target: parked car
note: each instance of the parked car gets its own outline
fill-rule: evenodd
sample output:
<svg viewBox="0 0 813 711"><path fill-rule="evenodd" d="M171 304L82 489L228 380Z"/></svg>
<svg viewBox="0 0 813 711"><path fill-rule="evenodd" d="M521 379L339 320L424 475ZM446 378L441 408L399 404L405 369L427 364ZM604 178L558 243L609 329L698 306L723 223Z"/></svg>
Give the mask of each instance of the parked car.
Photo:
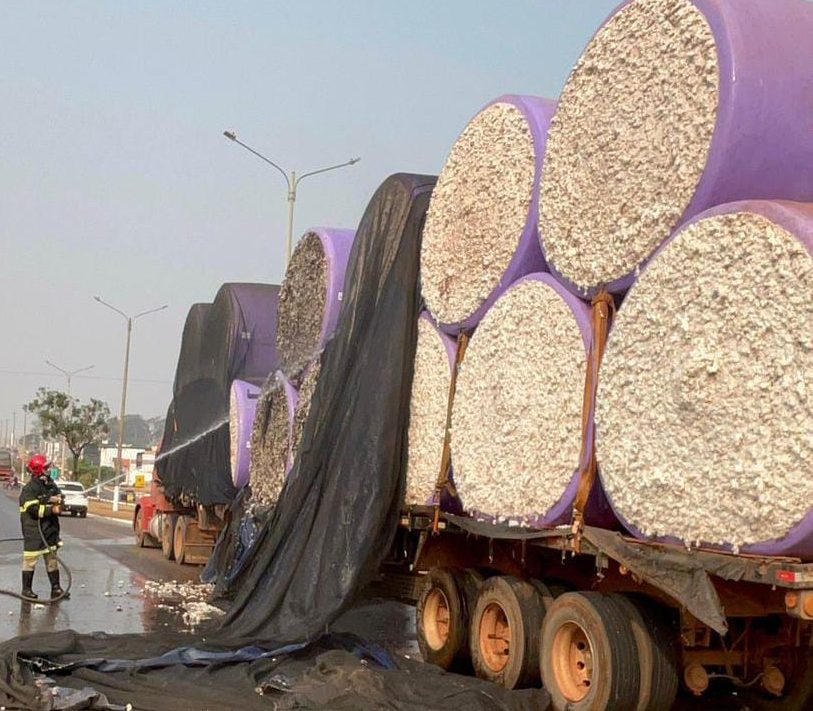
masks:
<svg viewBox="0 0 813 711"><path fill-rule="evenodd" d="M87 516L88 506L88 500L85 494L85 490L81 483L66 481L59 483L59 487L64 497L64 504L62 507L62 513L70 513L72 517L78 515L83 518Z"/></svg>

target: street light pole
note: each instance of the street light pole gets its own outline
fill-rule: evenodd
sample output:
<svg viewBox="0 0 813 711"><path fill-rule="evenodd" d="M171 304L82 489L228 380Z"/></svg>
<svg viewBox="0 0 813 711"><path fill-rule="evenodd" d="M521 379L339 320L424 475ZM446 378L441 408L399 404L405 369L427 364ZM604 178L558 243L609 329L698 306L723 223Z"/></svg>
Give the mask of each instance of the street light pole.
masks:
<svg viewBox="0 0 813 711"><path fill-rule="evenodd" d="M45 363L51 367L61 372L66 377L67 383L67 394L70 401L71 394L71 385L72 377L77 374L91 369L95 366L92 365L71 371L64 369L50 361L46 359ZM65 469L66 450L67 446L67 440L65 439L61 446L61 466L60 470L63 476L64 475Z"/></svg>
<svg viewBox="0 0 813 711"><path fill-rule="evenodd" d="M106 307L114 311L123 317L127 324L126 344L121 402L120 408L118 442L117 445L117 475L116 484L118 487L118 481L121 477L123 468L122 461L123 440L124 432L124 423L126 411L126 403L129 369L129 360L132 330L134 321L144 316L163 310L167 308L166 304L159 307L147 310L131 316L101 299L99 296L95 296L94 300Z"/></svg>
<svg viewBox="0 0 813 711"><path fill-rule="evenodd" d="M289 174L276 163L238 139L236 133L232 131L224 131L223 136L236 143L278 170L285 180L288 190L288 226L286 244L286 269L291 257L293 241L293 228L294 210L297 194L298 184L307 177L353 165L361 161L360 157L353 158L343 163L329 166L305 173L297 178L296 172L292 170Z"/></svg>

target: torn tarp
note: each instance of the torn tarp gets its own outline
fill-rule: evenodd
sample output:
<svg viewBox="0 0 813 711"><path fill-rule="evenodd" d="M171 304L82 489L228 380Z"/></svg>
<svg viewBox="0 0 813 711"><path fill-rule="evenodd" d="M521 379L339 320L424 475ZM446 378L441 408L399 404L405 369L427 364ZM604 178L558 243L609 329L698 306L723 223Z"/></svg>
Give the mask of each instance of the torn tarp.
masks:
<svg viewBox="0 0 813 711"><path fill-rule="evenodd" d="M444 673L439 668L406 659L393 659L386 651L350 635L331 635L304 649L266 651L255 647L231 651L208 649L203 639L171 632L158 635L82 635L69 631L19 638L0 644L0 705L8 709L56 710L56 700L69 698L71 688L82 692L73 697L77 702L84 698L88 704L66 708L119 709L128 704L139 711L230 711L260 711L309 708L336 711L372 711L387 708L402 711L445 711L464 708L468 711L546 711L550 698L542 688L511 692L479 679ZM47 665L32 659L39 656L47 658Z"/></svg>
<svg viewBox="0 0 813 711"><path fill-rule="evenodd" d="M239 645L257 640L274 645L317 638L377 571L393 537L397 523L405 469L407 426L420 299L418 276L421 233L435 177L398 174L386 179L372 198L359 225L347 269L343 292L343 305L337 329L322 354L321 370L295 463L274 509L259 534L250 563L228 588L235 599L217 639Z"/></svg>

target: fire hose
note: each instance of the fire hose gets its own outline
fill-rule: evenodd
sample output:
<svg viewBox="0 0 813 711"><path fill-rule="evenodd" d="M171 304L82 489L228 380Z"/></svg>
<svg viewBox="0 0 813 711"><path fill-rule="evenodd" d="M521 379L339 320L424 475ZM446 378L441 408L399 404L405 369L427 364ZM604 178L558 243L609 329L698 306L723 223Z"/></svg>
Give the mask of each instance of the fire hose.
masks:
<svg viewBox="0 0 813 711"><path fill-rule="evenodd" d="M70 568L59 556L55 548L53 552L58 564L64 571L66 578L66 585L60 594L52 598L34 599L26 597L17 592L0 588L0 595L12 597L28 603L49 605L58 602L68 596L70 592L72 584L72 573ZM42 530L41 520L37 518L37 523L40 536L46 549L51 549L46 539ZM0 539L0 543L7 542L19 542L23 541L23 537L17 537L13 538L6 538Z"/></svg>

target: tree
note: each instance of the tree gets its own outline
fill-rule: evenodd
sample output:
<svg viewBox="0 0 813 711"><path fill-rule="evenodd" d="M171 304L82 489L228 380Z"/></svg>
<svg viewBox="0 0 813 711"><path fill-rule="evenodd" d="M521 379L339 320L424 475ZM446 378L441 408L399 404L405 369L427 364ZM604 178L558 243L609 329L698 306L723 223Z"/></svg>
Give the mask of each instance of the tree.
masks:
<svg viewBox="0 0 813 711"><path fill-rule="evenodd" d="M108 433L107 421L110 417L110 412L107 404L99 400L91 398L90 403L82 404L76 399L60 391L40 387L36 396L28 405L29 411L38 417L44 437L54 439L64 439L73 457L73 472L78 471L78 462L84 448L90 444L100 442Z"/></svg>
<svg viewBox="0 0 813 711"><path fill-rule="evenodd" d="M124 419L124 432L123 443L137 448L148 448L151 443L151 433L149 424L141 415L135 414L133 415L126 415ZM114 441L118 442L119 424L119 419L116 416L108 421L108 429Z"/></svg>

